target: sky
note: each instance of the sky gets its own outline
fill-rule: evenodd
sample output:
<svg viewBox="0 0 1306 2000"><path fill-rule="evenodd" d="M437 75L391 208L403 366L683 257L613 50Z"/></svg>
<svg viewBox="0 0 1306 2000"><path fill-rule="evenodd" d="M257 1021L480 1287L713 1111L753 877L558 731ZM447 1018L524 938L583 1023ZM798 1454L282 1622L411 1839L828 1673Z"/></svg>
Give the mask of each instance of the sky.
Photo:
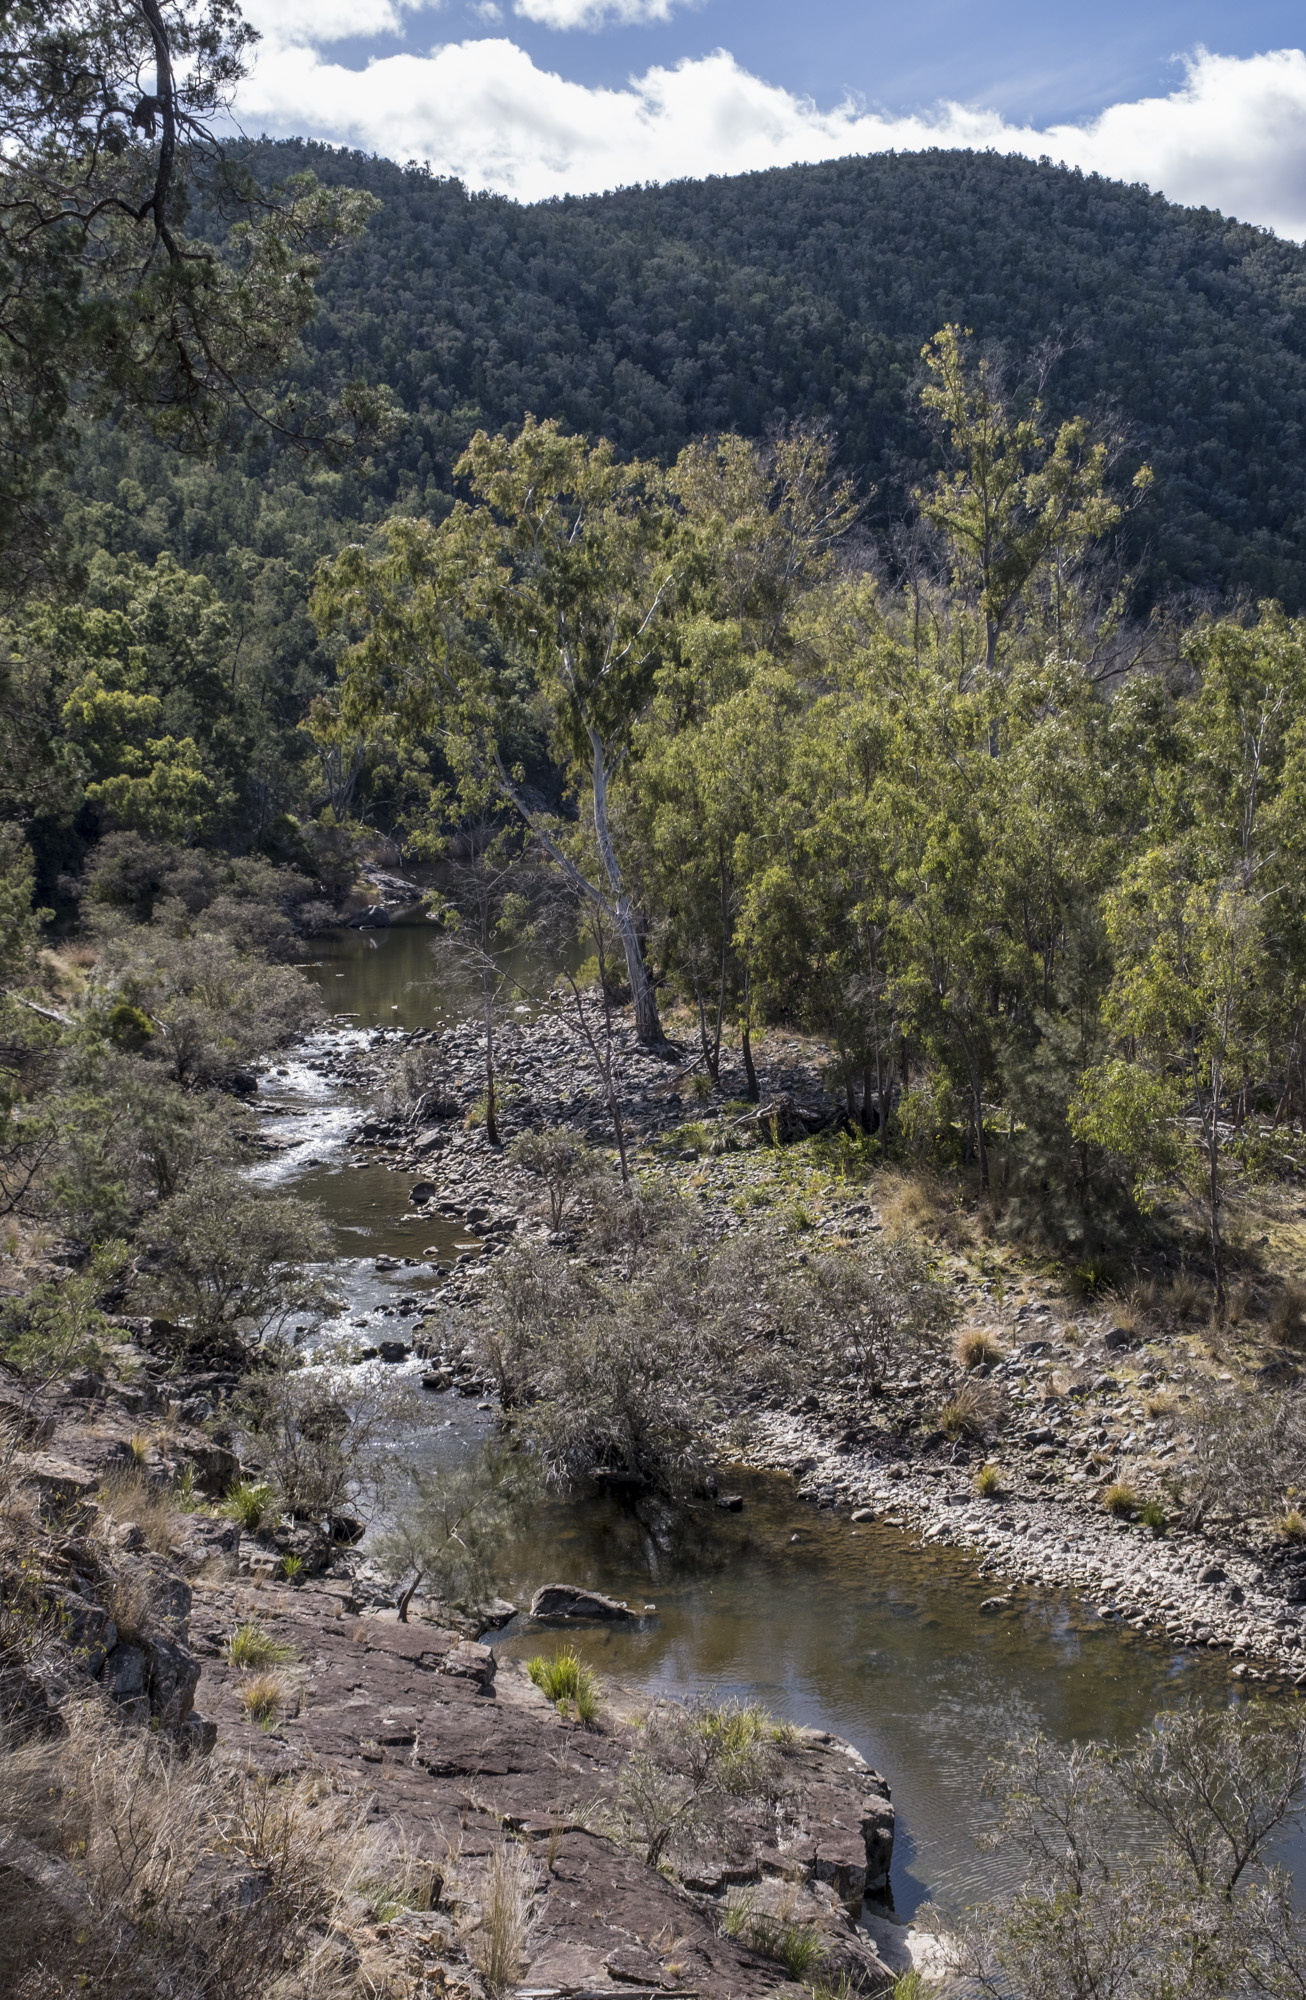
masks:
<svg viewBox="0 0 1306 2000"><path fill-rule="evenodd" d="M1193 0L1185 6L1150 0L983 0L594 0L245 0L244 13L263 35L233 111L245 132L309 136L429 167L523 201L886 150L940 145L986 148L1073 163L1306 240L1306 9L1301 0Z"/></svg>

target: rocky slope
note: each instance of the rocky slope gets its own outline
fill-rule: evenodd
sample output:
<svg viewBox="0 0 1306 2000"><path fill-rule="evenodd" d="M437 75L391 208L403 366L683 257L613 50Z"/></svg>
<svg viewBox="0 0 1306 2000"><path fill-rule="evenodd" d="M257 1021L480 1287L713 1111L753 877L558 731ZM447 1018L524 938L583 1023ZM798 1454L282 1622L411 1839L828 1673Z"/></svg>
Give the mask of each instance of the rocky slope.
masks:
<svg viewBox="0 0 1306 2000"><path fill-rule="evenodd" d="M27 1557L8 1551L5 1598L11 1611L24 1588L43 1636L17 1674L10 1645L6 1704L26 1732L60 1729L70 1699L95 1702L124 1725L273 1784L310 1780L335 1802L350 1799L429 1892L418 1898L359 1891L351 1926L422 1979L477 1992L465 1945L467 1885L507 1837L529 1856L530 1922L521 1990L540 1995L688 1993L735 2000L788 1990L783 1941L811 1937L825 1973L854 1992L881 1992L890 1978L884 1961L856 1920L866 1891L886 1884L894 1827L887 1787L850 1746L819 1731L782 1732L778 1777L766 1799L737 1798L711 1838L677 1854L677 1873L650 1867L608 1830L625 1767L643 1744L638 1703L613 1691L590 1726L561 1715L518 1667L462 1634L368 1607L357 1556L340 1548L319 1552L320 1573L300 1588L273 1579L280 1546L274 1536L242 1536L234 1522L204 1510L172 1511L179 1486L220 1488L234 1469L172 1409L141 1410L140 1391L81 1381L9 1410L7 1524L21 1526ZM232 1637L244 1630L259 1642L249 1660Z"/></svg>

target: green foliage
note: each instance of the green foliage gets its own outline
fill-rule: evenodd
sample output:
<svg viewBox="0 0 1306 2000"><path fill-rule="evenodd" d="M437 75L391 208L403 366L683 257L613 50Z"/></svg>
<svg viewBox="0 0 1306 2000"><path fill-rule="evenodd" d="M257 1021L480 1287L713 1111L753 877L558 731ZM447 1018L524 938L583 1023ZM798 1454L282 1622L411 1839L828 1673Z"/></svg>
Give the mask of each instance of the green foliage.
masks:
<svg viewBox="0 0 1306 2000"><path fill-rule="evenodd" d="M41 1283L22 1297L6 1299L0 1307L0 1360L30 1389L38 1388L60 1376L105 1365L107 1344L114 1337L102 1310L104 1294L112 1288L128 1258L127 1246L119 1240L100 1245L85 1268L71 1272L60 1281Z"/></svg>
<svg viewBox="0 0 1306 2000"><path fill-rule="evenodd" d="M257 1620L249 1619L238 1624L229 1636L225 1648L229 1662L239 1668L258 1670L289 1663L295 1658L294 1649L267 1632Z"/></svg>
<svg viewBox="0 0 1306 2000"><path fill-rule="evenodd" d="M242 1480L233 1487L222 1505L222 1512L238 1522L245 1533L255 1534L278 1515L273 1487L265 1483Z"/></svg>
<svg viewBox="0 0 1306 2000"><path fill-rule="evenodd" d="M376 1543L377 1560L407 1587L404 1603L423 1584L444 1603L474 1612L482 1608L502 1581L514 1526L539 1492L538 1470L523 1454L509 1452L490 1444L471 1462L414 1478L413 1492L396 1508L390 1525Z"/></svg>
<svg viewBox="0 0 1306 2000"><path fill-rule="evenodd" d="M593 1722L598 1712L600 1692L598 1681L592 1670L580 1657L572 1645L556 1649L552 1656L537 1655L527 1662L527 1671L532 1681L564 1715L571 1709L579 1721L586 1724Z"/></svg>

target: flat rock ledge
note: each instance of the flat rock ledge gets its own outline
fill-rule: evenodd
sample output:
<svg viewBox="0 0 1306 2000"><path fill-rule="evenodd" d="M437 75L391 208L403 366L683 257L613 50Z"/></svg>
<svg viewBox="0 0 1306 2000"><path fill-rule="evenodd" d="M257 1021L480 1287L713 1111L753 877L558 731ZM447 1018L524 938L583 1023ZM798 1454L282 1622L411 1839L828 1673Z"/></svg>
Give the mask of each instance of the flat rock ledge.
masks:
<svg viewBox="0 0 1306 2000"><path fill-rule="evenodd" d="M368 1799L368 1814L438 1869L451 1849L472 1866L509 1831L530 1847L539 1879L521 1998L670 1994L736 2000L799 1992L773 1957L722 1931L728 1903L743 1898L759 1924L812 1924L825 1947L822 1975L854 1993L881 1994L892 1986L890 1959L911 1959L894 1926L883 1927L880 1948L856 1921L865 1894L887 1884L895 1824L888 1787L851 1746L826 1732L795 1730L783 1751L784 1793L776 1809L744 1807L732 1816L727 1849L695 1855L672 1880L599 1831L623 1764L639 1742L636 1719L606 1710L589 1729L558 1714L519 1665L437 1626L351 1612L340 1598L315 1589L212 1583L196 1588L191 1641L202 1663L205 1707L218 1726L215 1755L281 1778L313 1771ZM242 1674L225 1659L225 1639L237 1622L253 1617L290 1651L282 1711L270 1729L250 1722L241 1703ZM402 1921L426 1930L425 1945L437 1956L451 1946L449 1915L438 1910Z"/></svg>

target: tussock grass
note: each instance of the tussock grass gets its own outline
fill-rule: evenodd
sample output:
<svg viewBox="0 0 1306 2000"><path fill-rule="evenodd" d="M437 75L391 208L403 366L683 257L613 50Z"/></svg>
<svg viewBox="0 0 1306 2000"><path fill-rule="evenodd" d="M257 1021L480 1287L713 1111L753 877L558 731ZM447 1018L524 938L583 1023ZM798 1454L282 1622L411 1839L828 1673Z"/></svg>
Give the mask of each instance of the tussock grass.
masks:
<svg viewBox="0 0 1306 2000"><path fill-rule="evenodd" d="M1134 1516L1139 1506L1139 1499L1135 1489L1126 1481L1117 1481L1109 1485L1102 1494L1102 1504L1106 1512L1116 1518L1128 1519Z"/></svg>
<svg viewBox="0 0 1306 2000"><path fill-rule="evenodd" d="M293 1648L271 1635L257 1620L248 1619L236 1626L226 1642L226 1654L229 1662L238 1668L258 1670L289 1663L296 1657Z"/></svg>
<svg viewBox="0 0 1306 2000"><path fill-rule="evenodd" d="M102 1483L97 1496L102 1512L118 1524L132 1523L140 1528L147 1547L156 1554L166 1555L169 1551L172 1535L172 1515L180 1510L174 1489L149 1483L135 1464L109 1474Z"/></svg>
<svg viewBox="0 0 1306 2000"><path fill-rule="evenodd" d="M957 1336L954 1351L958 1363L968 1371L984 1366L991 1366L1004 1359L1004 1349L994 1334L986 1328L964 1328Z"/></svg>
<svg viewBox="0 0 1306 2000"><path fill-rule="evenodd" d="M277 1512L273 1490L269 1484L241 1481L233 1489L222 1506L222 1512L239 1523L243 1531L252 1534L276 1518Z"/></svg>
<svg viewBox="0 0 1306 2000"><path fill-rule="evenodd" d="M600 1682L590 1668L571 1645L557 1649L551 1656L536 1655L526 1664L529 1677L563 1715L573 1712L578 1720L588 1725L596 1719L600 1703Z"/></svg>
<svg viewBox="0 0 1306 2000"><path fill-rule="evenodd" d="M289 1691L287 1684L280 1676L272 1673L260 1673L251 1677L240 1689L240 1700L248 1718L266 1730L273 1727L288 1699Z"/></svg>
<svg viewBox="0 0 1306 2000"><path fill-rule="evenodd" d="M518 1983L532 1916L532 1901L538 1878L537 1868L522 1846L504 1841L492 1851L473 1887L473 1905L465 1929L467 1954L481 1976L489 2000L500 2000Z"/></svg>
<svg viewBox="0 0 1306 2000"><path fill-rule="evenodd" d="M1002 1475L998 1466L990 1462L981 1467L975 1478L975 1489L980 1498L998 1498L1002 1490Z"/></svg>

